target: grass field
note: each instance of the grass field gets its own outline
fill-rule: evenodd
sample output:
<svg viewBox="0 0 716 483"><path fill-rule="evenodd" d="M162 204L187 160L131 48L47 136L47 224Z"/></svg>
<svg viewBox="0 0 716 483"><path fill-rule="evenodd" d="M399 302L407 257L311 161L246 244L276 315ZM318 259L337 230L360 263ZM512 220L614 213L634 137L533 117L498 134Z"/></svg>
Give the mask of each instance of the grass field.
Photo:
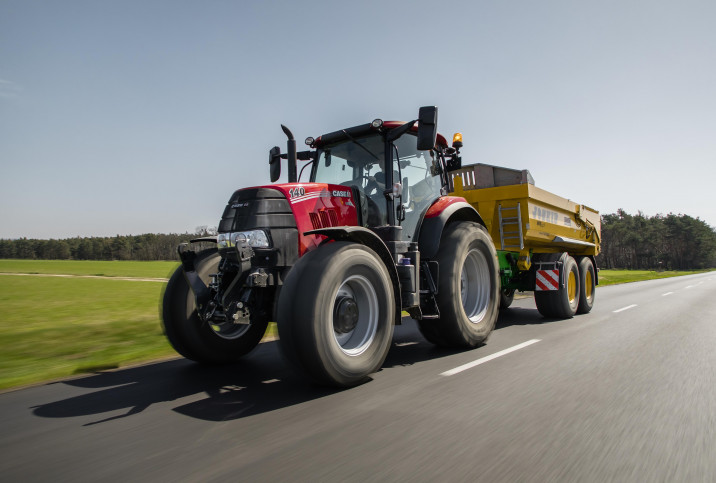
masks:
<svg viewBox="0 0 716 483"><path fill-rule="evenodd" d="M624 283L674 277L698 273L703 271L663 271L659 272L655 271L637 270L599 270L599 285L611 285Z"/></svg>
<svg viewBox="0 0 716 483"><path fill-rule="evenodd" d="M159 317L159 306L164 282L118 280L111 277L168 278L177 266L177 262L137 262L0 260L0 272L14 273L79 275L76 277L59 277L0 275L0 390L8 388L173 356L174 352L163 335ZM602 270L599 275L602 285L682 275L694 272L659 272ZM275 324L271 324L266 335L276 335ZM103 276L108 278L82 278L83 275Z"/></svg>
<svg viewBox="0 0 716 483"><path fill-rule="evenodd" d="M158 317L158 305L164 283L123 281L107 279L28 277L0 275L0 306L2 314L0 321L0 389L102 369L118 367L122 364L168 356L173 353L162 333Z"/></svg>

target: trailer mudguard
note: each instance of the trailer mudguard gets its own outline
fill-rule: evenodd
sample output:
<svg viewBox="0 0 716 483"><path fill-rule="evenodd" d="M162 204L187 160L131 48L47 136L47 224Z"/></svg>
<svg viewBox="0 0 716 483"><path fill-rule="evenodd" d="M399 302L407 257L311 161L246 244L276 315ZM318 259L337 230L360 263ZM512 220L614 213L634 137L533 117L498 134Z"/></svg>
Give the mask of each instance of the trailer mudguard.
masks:
<svg viewBox="0 0 716 483"><path fill-rule="evenodd" d="M437 199L427 211L420 226L418 238L421 255L424 259L434 259L438 252L443 231L448 224L455 221L473 221L483 226L486 226L482 218L476 210L462 198L446 196Z"/></svg>
<svg viewBox="0 0 716 483"><path fill-rule="evenodd" d="M397 269L393 258L387 246L373 231L361 226L344 226L319 229L304 232L304 235L322 235L326 237L330 240L341 241L349 241L365 245L375 252L384 263L390 275L393 287L395 302L395 324L401 324L402 313L400 284Z"/></svg>

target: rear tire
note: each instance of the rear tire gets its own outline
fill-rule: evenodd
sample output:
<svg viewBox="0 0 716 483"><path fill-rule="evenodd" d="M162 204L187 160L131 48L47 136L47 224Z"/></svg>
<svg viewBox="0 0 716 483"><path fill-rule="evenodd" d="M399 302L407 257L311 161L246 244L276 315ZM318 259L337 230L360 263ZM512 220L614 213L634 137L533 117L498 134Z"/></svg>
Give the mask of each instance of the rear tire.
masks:
<svg viewBox="0 0 716 483"><path fill-rule="evenodd" d="M197 362L211 364L222 364L235 362L257 346L265 333L268 323L265 317L252 317L250 326L243 326L227 323L219 325L215 324L211 325L200 320L197 314L194 296L184 276L183 268L179 267L172 276L166 286L162 303L162 321L165 334L173 348L181 355ZM220 257L215 248L198 253L194 263L199 277L207 284L210 273L217 273Z"/></svg>
<svg viewBox="0 0 716 483"><path fill-rule="evenodd" d="M546 291L534 291L535 302L538 310L544 317L553 318L571 318L576 314L580 298L580 283L579 270L575 259L568 255L564 257L562 268L563 273L560 278L565 277L565 283L563 287L561 283L558 290Z"/></svg>
<svg viewBox="0 0 716 483"><path fill-rule="evenodd" d="M441 319L419 321L420 330L428 340L442 346L468 348L473 348L485 341L493 330L498 314L500 284L498 276L497 255L491 239L483 227L473 222L458 222L448 226L443 234L437 259L440 267L439 274L439 291L436 297Z"/></svg>
<svg viewBox="0 0 716 483"><path fill-rule="evenodd" d="M514 299L515 289L500 289L500 310L506 309L510 307Z"/></svg>
<svg viewBox="0 0 716 483"><path fill-rule="evenodd" d="M303 255L289 273L280 294L277 320L280 345L287 359L317 383L339 387L349 387L360 383L382 366L391 345L394 325L395 303L390 275L381 259L368 247L352 242L332 242Z"/></svg>
<svg viewBox="0 0 716 483"><path fill-rule="evenodd" d="M587 257L579 258L578 267L579 271L580 291L579 304L577 310L577 314L582 314L589 313L593 306L595 298L596 282L596 276L594 266L591 260Z"/></svg>

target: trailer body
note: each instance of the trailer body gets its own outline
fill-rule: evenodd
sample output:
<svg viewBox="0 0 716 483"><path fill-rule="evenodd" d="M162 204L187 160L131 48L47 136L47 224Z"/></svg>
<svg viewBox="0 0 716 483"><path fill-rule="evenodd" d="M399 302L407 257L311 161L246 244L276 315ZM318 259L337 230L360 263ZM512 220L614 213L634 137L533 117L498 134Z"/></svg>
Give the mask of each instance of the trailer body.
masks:
<svg viewBox="0 0 716 483"><path fill-rule="evenodd" d="M596 268L595 256L600 252L600 214L595 210L585 205L574 202L537 187L529 170L519 170L477 163L451 172L450 181L451 195L462 197L476 209L481 216L496 248L500 262L502 284L505 289L536 290L537 270L559 270L558 262L553 255L567 254L574 258L589 257ZM599 282L595 275L595 285Z"/></svg>

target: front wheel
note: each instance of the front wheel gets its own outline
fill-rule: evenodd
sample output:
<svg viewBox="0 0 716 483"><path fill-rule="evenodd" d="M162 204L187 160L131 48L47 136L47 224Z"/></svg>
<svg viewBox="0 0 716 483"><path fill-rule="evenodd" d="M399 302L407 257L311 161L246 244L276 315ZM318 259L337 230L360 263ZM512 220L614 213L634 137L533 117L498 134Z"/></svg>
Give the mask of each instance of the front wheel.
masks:
<svg viewBox="0 0 716 483"><path fill-rule="evenodd" d="M194 296L184 276L181 265L173 274L166 286L162 303L162 321L165 334L173 348L184 357L201 363L218 364L235 362L257 346L265 333L268 323L266 318L258 315L252 316L250 325L236 324L230 322L218 323L204 322L198 318ZM195 262L196 271L200 278L207 284L211 274L217 272L220 257L215 248L198 253Z"/></svg>
<svg viewBox="0 0 716 483"><path fill-rule="evenodd" d="M367 376L380 368L386 357L392 340L395 304L390 276L384 264L372 250L360 244L347 242L332 242L304 255L289 272L279 296L277 321L281 348L289 361L299 367L308 377L321 384L342 387L353 386L365 380Z"/></svg>
<svg viewBox="0 0 716 483"><path fill-rule="evenodd" d="M419 327L428 340L440 346L473 348L487 339L494 327L497 318L500 298L500 286L496 252L491 239L483 227L473 222L458 222L448 226L443 235L437 258L439 265L439 291L436 297L441 319L419 321Z"/></svg>

